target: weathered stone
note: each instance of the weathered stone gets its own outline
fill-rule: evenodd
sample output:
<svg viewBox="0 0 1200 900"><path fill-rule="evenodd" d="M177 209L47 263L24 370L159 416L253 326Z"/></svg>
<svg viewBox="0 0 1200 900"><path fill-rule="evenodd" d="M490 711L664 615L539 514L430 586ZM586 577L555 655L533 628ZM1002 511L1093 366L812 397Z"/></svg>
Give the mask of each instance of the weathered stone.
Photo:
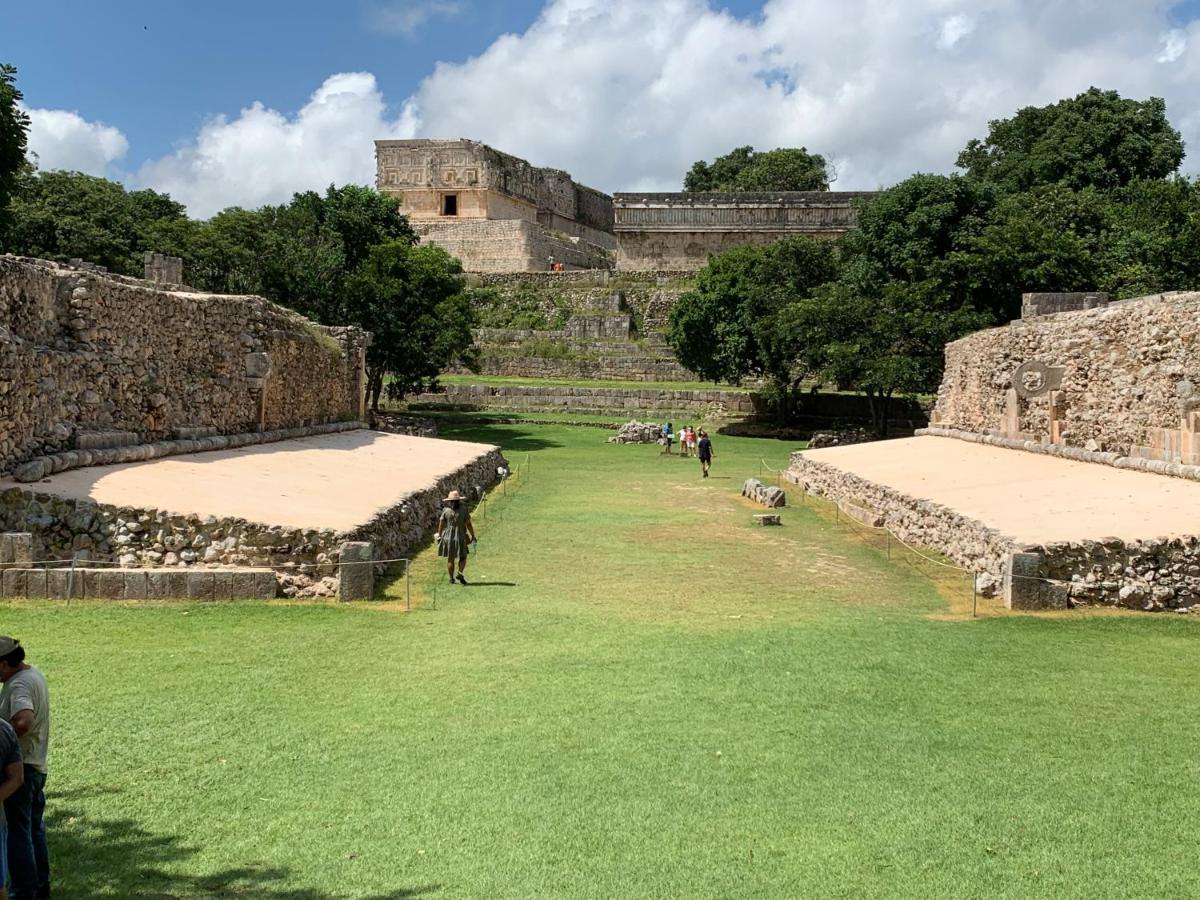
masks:
<svg viewBox="0 0 1200 900"><path fill-rule="evenodd" d="M369 600L374 596L374 548L370 542L345 542L340 545L339 552L340 561L338 580L338 598L342 601Z"/></svg>
<svg viewBox="0 0 1200 900"><path fill-rule="evenodd" d="M761 526L776 526L781 525L781 517L777 514L755 514L753 517L756 523Z"/></svg>

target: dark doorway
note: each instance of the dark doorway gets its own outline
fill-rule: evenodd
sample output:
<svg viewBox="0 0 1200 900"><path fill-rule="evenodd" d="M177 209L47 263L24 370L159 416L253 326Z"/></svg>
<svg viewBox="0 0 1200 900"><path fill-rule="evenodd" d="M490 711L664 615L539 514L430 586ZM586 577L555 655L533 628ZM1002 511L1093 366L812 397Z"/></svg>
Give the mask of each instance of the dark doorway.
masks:
<svg viewBox="0 0 1200 900"><path fill-rule="evenodd" d="M443 204L442 214L446 216L457 216L457 194L447 194L443 196Z"/></svg>

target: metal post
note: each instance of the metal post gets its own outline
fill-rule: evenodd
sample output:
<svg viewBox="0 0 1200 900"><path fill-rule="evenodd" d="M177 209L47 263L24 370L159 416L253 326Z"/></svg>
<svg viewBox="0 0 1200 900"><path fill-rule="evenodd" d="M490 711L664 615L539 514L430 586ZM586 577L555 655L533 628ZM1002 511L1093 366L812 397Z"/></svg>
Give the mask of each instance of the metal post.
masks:
<svg viewBox="0 0 1200 900"><path fill-rule="evenodd" d="M406 610L411 612L411 583L410 576L411 560L408 559L404 560L405 572L406 602Z"/></svg>
<svg viewBox="0 0 1200 900"><path fill-rule="evenodd" d="M76 562L76 558L73 553L68 580L67 596L66 598L68 605L73 596L73 591Z"/></svg>
<svg viewBox="0 0 1200 900"><path fill-rule="evenodd" d="M890 561L891 557L891 535L890 531L885 531L887 546L887 557Z"/></svg>
<svg viewBox="0 0 1200 900"><path fill-rule="evenodd" d="M977 583L974 572L968 572L972 585L972 616L977 618L977 598L978 594Z"/></svg>

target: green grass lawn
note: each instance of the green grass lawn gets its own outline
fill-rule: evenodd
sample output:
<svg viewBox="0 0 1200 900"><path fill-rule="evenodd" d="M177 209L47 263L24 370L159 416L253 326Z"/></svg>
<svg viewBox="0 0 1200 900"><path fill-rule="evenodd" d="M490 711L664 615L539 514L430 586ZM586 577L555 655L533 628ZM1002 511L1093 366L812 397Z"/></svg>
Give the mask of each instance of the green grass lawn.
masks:
<svg viewBox="0 0 1200 900"><path fill-rule="evenodd" d="M1186 617L1127 614L963 615L963 599L835 528L820 505L788 507L783 528L755 530L738 491L742 478L783 463L791 444L718 437L714 479L700 481L697 463L659 456L656 447L606 445L597 429L523 425L447 428L448 436L502 442L523 474L479 514L480 552L470 563L471 588L441 586L439 561L426 551L414 567L417 608L406 614L401 604L11 604L0 607L0 631L19 635L50 678L55 706L48 819L58 897L450 898L1105 897L1197 896L1200 780L1196 756L1198 627Z"/></svg>

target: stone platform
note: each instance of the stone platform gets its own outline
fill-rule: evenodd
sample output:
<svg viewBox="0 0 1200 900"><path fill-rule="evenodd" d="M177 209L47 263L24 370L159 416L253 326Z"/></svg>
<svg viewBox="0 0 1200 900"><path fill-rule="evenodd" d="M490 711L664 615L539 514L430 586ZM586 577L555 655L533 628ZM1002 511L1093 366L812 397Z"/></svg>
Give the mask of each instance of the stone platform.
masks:
<svg viewBox="0 0 1200 900"><path fill-rule="evenodd" d="M453 488L474 499L496 482L503 458L495 446L358 430L230 450L191 454L122 465L81 468L50 476L33 486L0 480L0 531L33 533L35 560L114 561L125 567L266 566L284 575L316 581L336 576L342 542L371 542L374 559L406 558L436 523L441 498Z"/></svg>
<svg viewBox="0 0 1200 900"><path fill-rule="evenodd" d="M1001 580L1007 603L1018 608L1096 603L1144 608L1179 608L1200 604L1200 522L1194 513L1200 503L1200 483L935 436L909 438L794 453L787 476L790 481L843 504L854 517L881 522L905 540L934 548L966 567Z"/></svg>

